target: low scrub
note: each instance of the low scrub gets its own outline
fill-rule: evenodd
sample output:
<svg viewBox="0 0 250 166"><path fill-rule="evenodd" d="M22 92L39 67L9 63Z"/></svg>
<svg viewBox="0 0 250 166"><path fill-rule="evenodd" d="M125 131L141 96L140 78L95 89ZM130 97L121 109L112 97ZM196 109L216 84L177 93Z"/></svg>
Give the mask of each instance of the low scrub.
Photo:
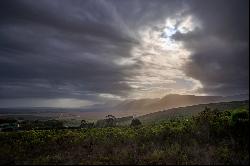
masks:
<svg viewBox="0 0 250 166"><path fill-rule="evenodd" d="M225 111L213 110L206 108L204 111L193 117L166 121L156 124L141 125L141 124L129 127L114 127L70 129L35 130L15 132L4 132L0 133L0 163L3 164L249 164L249 136L248 132L249 118L249 109L237 109Z"/></svg>

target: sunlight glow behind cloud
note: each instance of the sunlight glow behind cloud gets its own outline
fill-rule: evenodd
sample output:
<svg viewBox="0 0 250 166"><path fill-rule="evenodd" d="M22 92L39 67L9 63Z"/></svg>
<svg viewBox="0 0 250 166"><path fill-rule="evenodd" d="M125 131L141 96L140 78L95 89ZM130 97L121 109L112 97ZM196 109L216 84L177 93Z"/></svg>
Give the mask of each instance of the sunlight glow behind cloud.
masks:
<svg viewBox="0 0 250 166"><path fill-rule="evenodd" d="M161 96L169 93L190 94L190 93L194 94L197 89L203 87L199 81L186 76L182 69L183 65L189 60L190 52L183 46L182 42L178 42L171 38L176 32L185 33L192 31L198 26L194 20L191 16L186 16L182 18L167 18L165 23L153 26L154 27L143 27L139 33L140 35L140 45L133 47L131 53L132 57L126 58L121 59L116 61L117 64L122 65L131 65L136 63L140 63L140 68L135 71L135 76L129 79L127 82L133 90L130 97L140 98L145 96L150 97Z"/></svg>

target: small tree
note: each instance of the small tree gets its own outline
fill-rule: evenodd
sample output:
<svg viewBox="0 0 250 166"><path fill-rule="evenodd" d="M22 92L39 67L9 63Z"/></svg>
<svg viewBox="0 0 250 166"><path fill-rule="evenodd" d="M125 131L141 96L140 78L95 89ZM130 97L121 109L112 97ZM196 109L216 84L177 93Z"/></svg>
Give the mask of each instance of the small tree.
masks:
<svg viewBox="0 0 250 166"><path fill-rule="evenodd" d="M133 127L140 126L142 124L140 120L138 119L132 119L130 126Z"/></svg>
<svg viewBox="0 0 250 166"><path fill-rule="evenodd" d="M107 128L108 127L112 127L116 126L116 117L112 115L107 115L105 120Z"/></svg>
<svg viewBox="0 0 250 166"><path fill-rule="evenodd" d="M87 121L86 120L82 120L80 126L80 128L85 128L87 125Z"/></svg>
<svg viewBox="0 0 250 166"><path fill-rule="evenodd" d="M86 120L82 120L80 126L80 128L90 128L94 126L94 123L87 122Z"/></svg>

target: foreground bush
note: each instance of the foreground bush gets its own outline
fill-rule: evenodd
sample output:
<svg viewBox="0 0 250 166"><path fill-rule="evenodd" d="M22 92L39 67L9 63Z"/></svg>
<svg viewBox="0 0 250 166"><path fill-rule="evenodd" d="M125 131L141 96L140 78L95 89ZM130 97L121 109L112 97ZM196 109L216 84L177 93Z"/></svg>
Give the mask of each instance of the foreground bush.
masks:
<svg viewBox="0 0 250 166"><path fill-rule="evenodd" d="M242 109L222 112L218 110L211 110L207 109L195 117L187 119L178 119L150 125L140 125L137 127L117 127L95 128L86 128L75 130L35 130L19 132L8 132L0 133L0 163L3 164L249 164L249 142L248 125L249 121L248 110Z"/></svg>

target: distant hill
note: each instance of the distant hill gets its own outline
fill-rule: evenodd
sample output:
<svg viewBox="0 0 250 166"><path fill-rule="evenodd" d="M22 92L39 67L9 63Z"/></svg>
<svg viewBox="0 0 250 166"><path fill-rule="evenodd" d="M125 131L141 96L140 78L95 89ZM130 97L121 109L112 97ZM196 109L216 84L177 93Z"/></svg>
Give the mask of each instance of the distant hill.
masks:
<svg viewBox="0 0 250 166"><path fill-rule="evenodd" d="M170 109L162 111L152 113L138 117L143 123L147 123L158 122L164 120L178 117L189 116L195 115L204 110L205 106L206 107L213 109L217 108L217 109L221 110L234 109L242 107L246 107L249 108L249 100L244 100L246 101L242 101L224 102L218 103L202 104L190 106L175 108Z"/></svg>
<svg viewBox="0 0 250 166"><path fill-rule="evenodd" d="M145 114L159 111L173 108L182 107L200 104L204 104L221 102L236 101L247 100L249 99L248 95L226 96L228 97L216 96L204 96L186 95L170 94L162 98L150 99L149 99L127 100L118 104L118 105L114 106L113 109L119 111L123 111L128 113L132 113L137 115L141 115Z"/></svg>
<svg viewBox="0 0 250 166"><path fill-rule="evenodd" d="M183 95L179 95L173 94L171 95L167 95L163 98L147 99L131 100L119 101L115 101L111 103L97 104L91 107L77 108L58 108L42 107L20 108L0 108L0 118L9 117L19 119L72 119L79 120L84 119L89 121L93 121L105 118L106 115L112 114L118 118L123 117L130 116L136 116L136 117L144 115L151 113L170 109L175 108L201 104L216 103L222 102L242 100L249 99L248 95L226 96L228 97L214 96L205 96ZM126 120L120 123L122 124L127 123ZM132 118L130 117L130 122Z"/></svg>

